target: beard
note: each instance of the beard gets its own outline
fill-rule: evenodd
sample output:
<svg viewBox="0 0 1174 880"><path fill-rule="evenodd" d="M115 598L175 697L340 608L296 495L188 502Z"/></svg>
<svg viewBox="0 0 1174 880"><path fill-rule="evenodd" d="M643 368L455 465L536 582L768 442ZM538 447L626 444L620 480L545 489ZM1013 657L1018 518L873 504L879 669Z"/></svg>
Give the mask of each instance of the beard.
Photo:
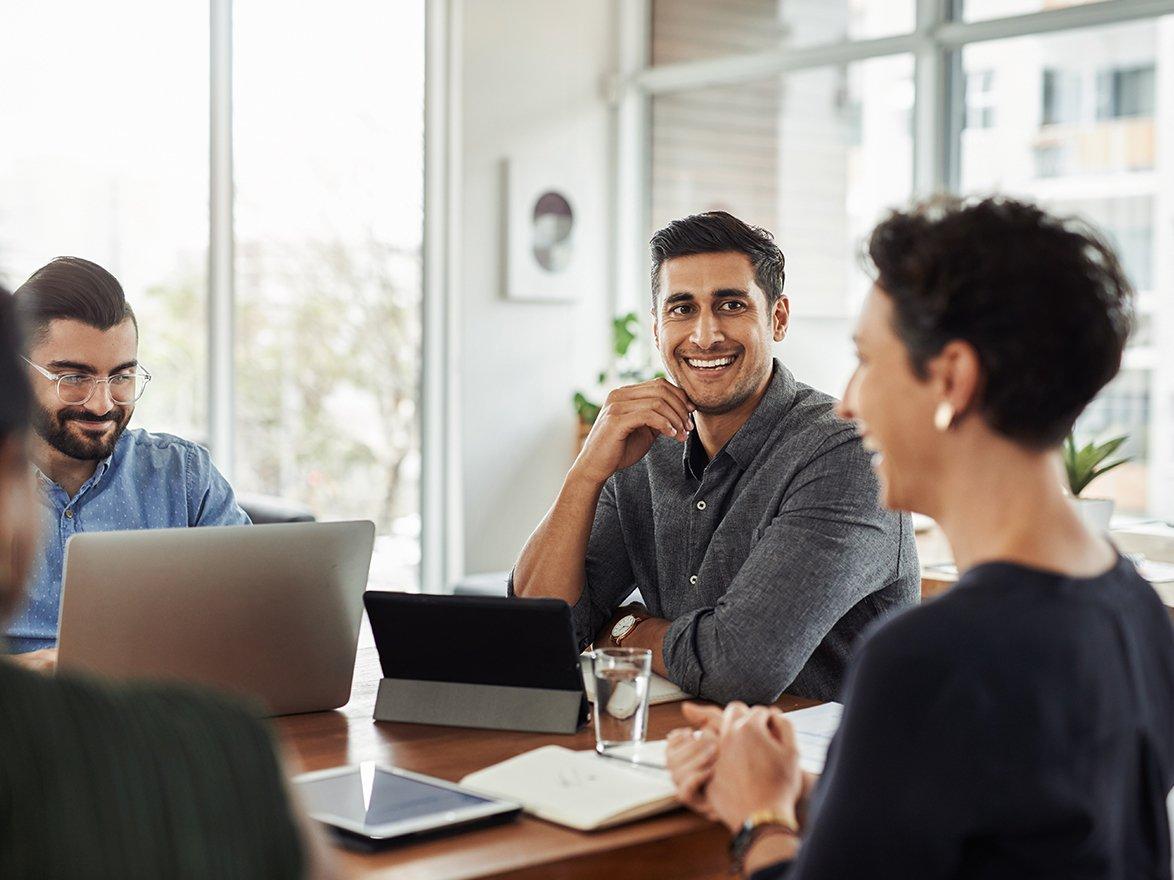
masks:
<svg viewBox="0 0 1174 880"><path fill-rule="evenodd" d="M706 352L676 352L673 357L680 365L677 371L671 371L677 384L685 390L698 413L716 416L731 412L741 407L757 393L763 380L763 369L768 376L773 370L772 361L757 371L745 364L746 350L740 346L735 353L739 360L736 364L740 370L726 387L720 389L709 386L694 387L688 380L691 376L690 369L684 362L686 358L706 357Z"/></svg>
<svg viewBox="0 0 1174 880"><path fill-rule="evenodd" d="M37 434L56 450L71 458L87 461L99 461L112 454L119 439L127 426L134 408L116 407L105 414L95 415L81 408L67 408L53 412L38 404L34 408L32 424ZM113 429L99 437L71 432L71 422L94 423L109 420L116 422Z"/></svg>
<svg viewBox="0 0 1174 880"><path fill-rule="evenodd" d="M733 389L730 394L719 400L698 400L691 397L697 412L707 415L723 415L739 408L754 396L758 388L758 381L745 381Z"/></svg>

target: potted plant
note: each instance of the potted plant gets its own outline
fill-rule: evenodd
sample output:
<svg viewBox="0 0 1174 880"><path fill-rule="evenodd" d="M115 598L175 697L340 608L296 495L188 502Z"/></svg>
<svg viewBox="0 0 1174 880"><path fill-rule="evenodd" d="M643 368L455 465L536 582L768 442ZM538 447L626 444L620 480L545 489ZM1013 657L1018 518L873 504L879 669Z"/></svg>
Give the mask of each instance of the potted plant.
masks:
<svg viewBox="0 0 1174 880"><path fill-rule="evenodd" d="M1074 435L1070 433L1065 439L1063 449L1063 459L1069 489L1077 506L1078 512L1087 525L1099 531L1107 532L1114 509L1114 500L1106 498L1087 498L1080 495L1092 481L1111 470L1133 459L1127 456L1108 461L1128 439L1127 435L1114 438L1099 444L1094 442L1078 447Z"/></svg>
<svg viewBox="0 0 1174 880"><path fill-rule="evenodd" d="M663 372L653 372L637 361L632 347L638 337L640 318L636 312L629 312L612 319L612 349L615 356L611 366L598 375L598 400L602 401L609 389L622 384L632 384L663 376ZM583 391L575 391L572 402L578 417L580 445L585 439L601 410L602 403L591 399Z"/></svg>

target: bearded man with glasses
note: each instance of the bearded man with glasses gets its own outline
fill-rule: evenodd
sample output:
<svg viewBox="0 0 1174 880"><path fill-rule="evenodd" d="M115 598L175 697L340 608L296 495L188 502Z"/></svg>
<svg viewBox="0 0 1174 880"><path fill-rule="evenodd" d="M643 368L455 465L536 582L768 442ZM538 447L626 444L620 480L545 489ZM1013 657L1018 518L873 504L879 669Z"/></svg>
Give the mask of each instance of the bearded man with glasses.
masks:
<svg viewBox="0 0 1174 880"><path fill-rule="evenodd" d="M42 553L29 584L27 606L9 623L8 647L19 663L43 670L54 669L64 553L68 537L79 532L248 524L231 488L201 446L171 435L126 428L151 375L137 360L138 323L118 281L99 265L77 257L59 257L34 273L13 295L24 326L28 349L24 356L34 393L32 459L35 466L42 511Z"/></svg>

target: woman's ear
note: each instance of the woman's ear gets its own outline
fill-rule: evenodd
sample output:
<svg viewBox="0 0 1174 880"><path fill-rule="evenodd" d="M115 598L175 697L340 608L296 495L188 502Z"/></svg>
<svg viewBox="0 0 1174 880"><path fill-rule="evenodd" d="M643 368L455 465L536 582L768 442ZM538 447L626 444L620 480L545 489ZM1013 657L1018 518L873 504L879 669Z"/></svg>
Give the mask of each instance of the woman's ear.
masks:
<svg viewBox="0 0 1174 880"><path fill-rule="evenodd" d="M980 400L984 378L981 362L977 352L971 344L962 340L951 340L927 365L931 381L934 385L940 401L948 404L953 412L955 421L977 407Z"/></svg>

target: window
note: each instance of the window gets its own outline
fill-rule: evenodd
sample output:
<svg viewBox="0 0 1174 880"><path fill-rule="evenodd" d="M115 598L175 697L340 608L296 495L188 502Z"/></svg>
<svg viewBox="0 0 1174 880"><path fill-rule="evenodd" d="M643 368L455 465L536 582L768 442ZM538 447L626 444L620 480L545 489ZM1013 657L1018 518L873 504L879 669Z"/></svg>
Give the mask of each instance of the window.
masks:
<svg viewBox="0 0 1174 880"><path fill-rule="evenodd" d="M1121 110L1144 107L1137 100L1148 78L1151 99L1157 30L1151 21L1094 30L1081 30L978 44L963 49L963 67L1001 65L1010 70L1042 72L1044 102L1039 126L1033 125L1020 96L1013 92L1000 98L999 115L1004 120L980 146L962 136L959 185L963 192L1003 191L1035 199L1061 214L1079 216L1095 226L1113 244L1132 283L1140 293L1139 310L1148 323L1156 317L1156 301L1150 294L1154 284L1156 205L1161 196L1158 179L1153 176L1155 127L1153 116L1123 120ZM1078 434L1093 440L1115 432L1131 434L1130 452L1137 458L1114 479L1105 478L1123 510L1143 511L1155 505L1150 492L1149 432L1158 427L1150 422L1149 398L1154 393L1157 350L1135 335L1127 355L1126 370L1103 393L1078 424ZM1080 106L1080 82L1097 83L1098 109ZM1106 104L1105 94L1117 96Z"/></svg>
<svg viewBox="0 0 1174 880"><path fill-rule="evenodd" d="M423 155L423 3L387 4L362 0L340 0L328 9L264 0L238 4L235 15L236 266L237 482L240 489L303 501L325 518L370 518L384 542L400 544L398 586L414 583L418 513L419 436L417 406L419 380Z"/></svg>
<svg viewBox="0 0 1174 880"><path fill-rule="evenodd" d="M1042 105L1042 123L1046 125L1069 124L1079 121L1080 113L1080 77L1075 72L1054 68L1045 68L1043 72Z"/></svg>
<svg viewBox="0 0 1174 880"><path fill-rule="evenodd" d="M1115 69L1101 72L1098 77L1098 119L1114 119L1132 117L1152 117L1154 112L1154 65L1125 69Z"/></svg>
<svg viewBox="0 0 1174 880"><path fill-rule="evenodd" d="M886 206L907 200L911 191L912 143L909 124L912 104L912 57L904 55L873 59L844 67L822 67L756 83L667 95L653 100L652 191L652 224L657 228L674 218L706 210L727 210L746 221L772 230L788 259L787 283L797 313L843 315L867 293L868 284L855 259L855 247Z"/></svg>
<svg viewBox="0 0 1174 880"><path fill-rule="evenodd" d="M657 66L698 57L711 58L705 68L651 71L649 218L654 225L691 211L720 206L777 232L787 256L794 323L787 355L801 376L846 376L851 353L835 349L864 288L855 259L860 240L885 207L901 205L914 190L1017 194L1091 223L1113 244L1138 295L1135 327L1121 372L1077 423L1082 440L1128 432L1134 462L1113 472L1097 488L1117 498L1119 510L1174 517L1174 347L1174 274L1164 268L1174 250L1174 180L1157 147L1174 132L1174 105L1160 99L1158 83L1168 81L1174 50L1174 16L1138 17L1112 0L966 0L934 6L932 0L920 0L925 11L946 10L948 29L929 19L919 33L894 26L882 45L859 44L868 4L787 2L753 4L761 20L726 18L719 29L714 5L657 0L652 23L651 52ZM1083 6L1082 21L1103 23L1072 30L1066 7ZM799 57L779 45L779 28L785 39L810 47ZM688 31L691 49L682 56L669 50ZM992 26L970 23L995 18L1005 38L992 38ZM922 60L931 66L915 72L914 53ZM764 76L772 51L776 75ZM709 24L696 19L704 5ZM921 106L913 132L913 106Z"/></svg>
<svg viewBox="0 0 1174 880"><path fill-rule="evenodd" d="M141 326L140 358L156 378L136 409L134 424L207 442L206 274L208 233L208 3L165 5L143 0L108 5L76 0L51 4L12 4L5 9L6 46L0 57L0 131L7 133L0 143L0 275L11 289L56 255L75 255L101 264L120 280Z"/></svg>
<svg viewBox="0 0 1174 880"><path fill-rule="evenodd" d="M1114 2L1114 0L960 0L963 20L967 22L1006 17L1069 7L1109 2Z"/></svg>
<svg viewBox="0 0 1174 880"><path fill-rule="evenodd" d="M410 590L418 581L419 495L418 385L420 381L424 3L346 0L326 5L243 0L234 9L235 358L234 391L235 467L218 458L239 492L271 494L306 503L323 519L370 518L379 528L371 582ZM209 443L208 344L210 3L167 4L138 0L109 4L64 0L48 7L16 3L4 13L8 45L0 57L0 130L10 134L0 142L0 275L12 286L57 254L77 254L102 264L120 279L141 322L140 358L155 378L136 411L135 424Z"/></svg>
<svg viewBox="0 0 1174 880"><path fill-rule="evenodd" d="M993 92L994 78L994 71L986 70L965 74L966 114L964 125L967 128L992 128L995 123L995 101Z"/></svg>
<svg viewBox="0 0 1174 880"><path fill-rule="evenodd" d="M653 42L651 56L654 66L751 52L818 45L845 39L854 40L871 39L912 32L915 22L915 0L721 0L652 0Z"/></svg>

